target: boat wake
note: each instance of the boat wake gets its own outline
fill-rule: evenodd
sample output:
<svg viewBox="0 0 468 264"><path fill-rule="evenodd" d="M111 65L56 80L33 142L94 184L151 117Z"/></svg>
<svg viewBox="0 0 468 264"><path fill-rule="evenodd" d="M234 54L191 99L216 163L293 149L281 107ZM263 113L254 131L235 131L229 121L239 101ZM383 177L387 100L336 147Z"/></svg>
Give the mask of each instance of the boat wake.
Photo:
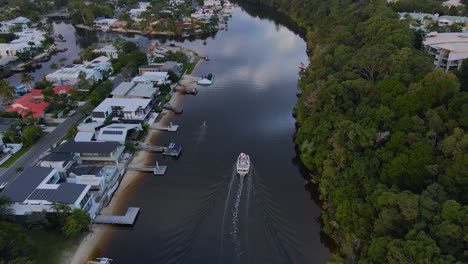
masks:
<svg viewBox="0 0 468 264"><path fill-rule="evenodd" d="M252 242L252 248L249 247L249 225L255 224L255 220L259 218L255 215L254 219L250 219L250 208L255 205L255 214L259 213L262 217L259 223L262 226L251 230L255 232L263 229L263 233L266 241L266 246L274 253L270 256L273 262L284 263L294 263L301 262L301 256L303 256L300 249L302 245L297 241L294 230L289 226L281 212L280 206L273 198L270 192L264 182L251 164L251 170L246 176L239 176L233 168L233 171L228 185L220 235L220 242L219 263L248 263L250 258L249 253L253 253L257 244Z"/></svg>

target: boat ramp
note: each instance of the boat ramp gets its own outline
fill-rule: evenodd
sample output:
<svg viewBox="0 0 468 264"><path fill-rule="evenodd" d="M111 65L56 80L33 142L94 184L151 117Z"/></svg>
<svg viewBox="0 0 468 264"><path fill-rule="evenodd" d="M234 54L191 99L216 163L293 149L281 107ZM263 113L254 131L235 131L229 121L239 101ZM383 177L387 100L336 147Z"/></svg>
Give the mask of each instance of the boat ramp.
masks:
<svg viewBox="0 0 468 264"><path fill-rule="evenodd" d="M95 218L93 222L99 224L109 224L128 225L133 225L139 213L140 209L141 208L133 207L129 207L125 215L99 215Z"/></svg>

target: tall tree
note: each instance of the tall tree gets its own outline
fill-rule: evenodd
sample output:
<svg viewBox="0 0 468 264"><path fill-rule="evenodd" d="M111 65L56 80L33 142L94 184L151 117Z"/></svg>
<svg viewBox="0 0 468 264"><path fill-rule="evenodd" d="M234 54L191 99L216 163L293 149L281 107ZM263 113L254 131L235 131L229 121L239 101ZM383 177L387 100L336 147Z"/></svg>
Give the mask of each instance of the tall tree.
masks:
<svg viewBox="0 0 468 264"><path fill-rule="evenodd" d="M25 72L24 72L22 73L21 74L21 81L20 79L21 84L27 85L29 89L32 89L32 87L31 85L34 81L35 80L33 76L32 75Z"/></svg>
<svg viewBox="0 0 468 264"><path fill-rule="evenodd" d="M0 97L1 95L4 99L4 102L11 103L14 99L15 92L15 88L9 84L7 80L0 80Z"/></svg>

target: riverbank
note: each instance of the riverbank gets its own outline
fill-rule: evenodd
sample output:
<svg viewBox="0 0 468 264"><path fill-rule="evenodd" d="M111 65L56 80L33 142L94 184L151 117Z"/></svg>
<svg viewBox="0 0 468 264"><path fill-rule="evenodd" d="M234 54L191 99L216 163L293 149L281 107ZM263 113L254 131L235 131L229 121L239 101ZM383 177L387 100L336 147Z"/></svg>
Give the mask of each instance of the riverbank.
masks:
<svg viewBox="0 0 468 264"><path fill-rule="evenodd" d="M183 37L185 35L189 36L193 36L208 35L216 32L220 30L217 28L208 31L198 32L194 32L190 33L186 32L180 33L171 32L151 31L135 30L131 29L115 28L98 28L87 26L82 24L78 24L74 26L77 28L84 29L90 31L94 31L109 32L123 34L138 34L144 36L148 36L159 37L163 36L168 37L175 37L179 36Z"/></svg>
<svg viewBox="0 0 468 264"><path fill-rule="evenodd" d="M104 225L92 224L90 231L82 240L79 246L71 250L64 253L61 263L81 264L101 256L101 245L107 244L112 226ZM126 209L124 205L128 195L131 194L140 177L155 177L139 172L131 171L127 171L124 175L117 190L108 206L102 209L101 214L117 214L124 213ZM152 153L143 151L136 152L132 161L128 166L137 167L153 165ZM174 113L166 110L163 110L154 123L155 125L168 126ZM162 131L152 129L144 140L144 144L155 144L159 135ZM194 77L185 74L179 85L185 87L195 87ZM178 108L181 106L183 94L177 91L171 98L169 103Z"/></svg>

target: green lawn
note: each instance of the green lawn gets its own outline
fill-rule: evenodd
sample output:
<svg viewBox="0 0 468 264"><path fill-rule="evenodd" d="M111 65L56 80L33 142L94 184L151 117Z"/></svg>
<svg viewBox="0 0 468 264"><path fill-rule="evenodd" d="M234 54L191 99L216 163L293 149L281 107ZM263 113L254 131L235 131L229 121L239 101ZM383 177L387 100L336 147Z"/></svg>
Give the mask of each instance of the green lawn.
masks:
<svg viewBox="0 0 468 264"><path fill-rule="evenodd" d="M37 230L30 230L29 233L32 242L36 248L33 259L34 259L36 264L50 264L59 263L61 257L66 250L72 250L80 243L81 237L77 238L70 238L66 237L62 234L53 231Z"/></svg>
<svg viewBox="0 0 468 264"><path fill-rule="evenodd" d="M11 156L6 162L1 165L0 166L0 167L4 168L8 168L18 159L25 153L29 150L31 146L27 146L29 147L24 147L16 153Z"/></svg>
<svg viewBox="0 0 468 264"><path fill-rule="evenodd" d="M186 72L186 74L191 74L196 64L197 63L183 63L183 72L187 71Z"/></svg>

